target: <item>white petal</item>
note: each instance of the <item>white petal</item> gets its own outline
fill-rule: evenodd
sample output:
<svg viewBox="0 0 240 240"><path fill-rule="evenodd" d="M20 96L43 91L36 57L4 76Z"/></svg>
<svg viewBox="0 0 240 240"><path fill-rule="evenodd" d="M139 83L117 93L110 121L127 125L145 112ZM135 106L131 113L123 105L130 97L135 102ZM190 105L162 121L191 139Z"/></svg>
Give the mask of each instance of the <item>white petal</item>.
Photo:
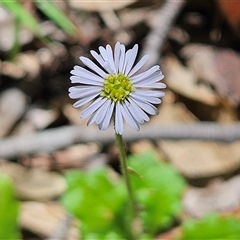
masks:
<svg viewBox="0 0 240 240"><path fill-rule="evenodd" d="M151 84L155 84L162 80L164 77L163 75L159 76L160 75L153 77L149 77L149 79L147 78L143 80L138 82L137 84L144 84L148 85Z"/></svg>
<svg viewBox="0 0 240 240"><path fill-rule="evenodd" d="M97 112L93 114L92 115L89 119L87 123L87 126L89 126L95 122L97 117Z"/></svg>
<svg viewBox="0 0 240 240"><path fill-rule="evenodd" d="M97 81L87 78L76 76L72 76L70 77L71 83L77 83L89 85L94 86L101 86L103 85L103 81L101 78L101 81Z"/></svg>
<svg viewBox="0 0 240 240"><path fill-rule="evenodd" d="M108 61L107 53L105 48L101 46L100 45L99 50L101 55L104 60L104 61Z"/></svg>
<svg viewBox="0 0 240 240"><path fill-rule="evenodd" d="M121 46L120 42L117 42L115 45L114 53L114 57L115 67L118 72L119 61L120 57L120 50Z"/></svg>
<svg viewBox="0 0 240 240"><path fill-rule="evenodd" d="M114 72L111 67L109 63L110 62L104 62L104 66L103 66L109 74L114 75Z"/></svg>
<svg viewBox="0 0 240 240"><path fill-rule="evenodd" d="M129 73L128 76L130 77L138 71L147 61L150 57L149 55L144 55L146 56L143 56L139 62L135 65Z"/></svg>
<svg viewBox="0 0 240 240"><path fill-rule="evenodd" d="M116 133L122 135L124 126L123 125L123 118L120 107L120 104L119 101L116 105L115 112L115 129Z"/></svg>
<svg viewBox="0 0 240 240"><path fill-rule="evenodd" d="M136 102L139 101L149 102L153 104L160 104L161 102L162 101L158 98L150 96L142 96L144 95L140 96L131 94L131 96Z"/></svg>
<svg viewBox="0 0 240 240"><path fill-rule="evenodd" d="M162 89L166 88L166 84L162 83L151 83L153 84L149 83L150 84L146 83L140 83L142 82L134 84L134 87L139 88L137 87L142 88L151 88L158 89Z"/></svg>
<svg viewBox="0 0 240 240"><path fill-rule="evenodd" d="M102 80L103 82L103 78L102 78L96 74L89 71L79 66L75 66L74 68L75 69L70 72L70 73L79 77L83 77L89 79L90 79L101 82Z"/></svg>
<svg viewBox="0 0 240 240"><path fill-rule="evenodd" d="M107 111L106 115L103 121L98 125L100 130L104 130L109 126L113 113L113 111L115 104L113 101Z"/></svg>
<svg viewBox="0 0 240 240"><path fill-rule="evenodd" d="M101 97L99 97L81 113L80 117L83 119L87 118L88 117L95 112L98 108L102 106L107 99L105 97L104 99Z"/></svg>
<svg viewBox="0 0 240 240"><path fill-rule="evenodd" d="M105 102L92 116L89 120L87 124L87 125L91 125L92 123L96 122L96 124L98 124L102 122L104 117L105 117L106 113L107 113L107 109L108 109L111 103L111 101L109 100Z"/></svg>
<svg viewBox="0 0 240 240"><path fill-rule="evenodd" d="M130 53L130 55L127 61L127 63L125 71L125 73L123 74L127 75L128 75L128 74L132 68L133 65L136 59L137 54L138 50L138 46L139 45L135 44Z"/></svg>
<svg viewBox="0 0 240 240"><path fill-rule="evenodd" d="M93 57L99 62L102 67L104 63L104 60L102 56L95 51L93 50L90 51L90 52Z"/></svg>
<svg viewBox="0 0 240 240"><path fill-rule="evenodd" d="M145 82L148 83L155 83L161 81L164 77L164 75L160 74L160 71L158 71L154 73L150 76L146 78L141 80L141 83Z"/></svg>
<svg viewBox="0 0 240 240"><path fill-rule="evenodd" d="M158 109L154 106L151 104L147 102L137 101L134 102L140 107L140 108L146 112L151 115L157 115L158 113Z"/></svg>
<svg viewBox="0 0 240 240"><path fill-rule="evenodd" d="M130 103L128 106L129 110L131 114L136 120L138 123L142 124L146 121L149 121L150 119L146 113L130 98L128 99Z"/></svg>
<svg viewBox="0 0 240 240"><path fill-rule="evenodd" d="M99 110L98 117L96 119L96 124L100 124L102 122L106 115L107 111L109 108L111 104L111 102L112 101L108 100L102 105L101 110Z"/></svg>
<svg viewBox="0 0 240 240"><path fill-rule="evenodd" d="M122 44L121 43L120 50L120 54L119 65L118 72L123 73L123 69L125 58L125 46Z"/></svg>
<svg viewBox="0 0 240 240"><path fill-rule="evenodd" d="M98 94L94 95L78 100L75 104L74 102L73 106L74 108L78 108L88 103L94 99L94 98L98 96Z"/></svg>
<svg viewBox="0 0 240 240"><path fill-rule="evenodd" d="M82 98L90 96L97 94L100 94L101 90L101 87L97 87L94 86L90 87L70 87L69 90L70 94L69 92L69 97L73 99Z"/></svg>
<svg viewBox="0 0 240 240"><path fill-rule="evenodd" d="M107 55L109 64L111 68L115 75L117 72L115 66L114 60L113 57L113 52L111 46L108 44L106 47Z"/></svg>
<svg viewBox="0 0 240 240"><path fill-rule="evenodd" d="M137 89L137 91L132 92L131 95L145 96L149 96L153 97L160 98L164 96L165 96L165 92L157 90L145 90Z"/></svg>
<svg viewBox="0 0 240 240"><path fill-rule="evenodd" d="M152 67L151 68L144 72L139 74L132 77L131 76L131 80L134 82L132 83L136 83L148 77L155 72L159 70L160 67L157 65L156 65Z"/></svg>
<svg viewBox="0 0 240 240"><path fill-rule="evenodd" d="M80 57L80 60L88 67L94 71L102 77L105 78L107 74L94 63L89 59L85 57Z"/></svg>
<svg viewBox="0 0 240 240"><path fill-rule="evenodd" d="M129 49L126 53L125 56L124 65L123 63L122 72L125 76L126 75L125 72L126 67L128 63L129 58L130 60L131 52L133 50Z"/></svg>
<svg viewBox="0 0 240 240"><path fill-rule="evenodd" d="M123 103L121 107L121 110L123 117L129 125L138 131L139 131L140 128L138 123L137 122L132 116L129 111L128 107L127 107L126 103Z"/></svg>

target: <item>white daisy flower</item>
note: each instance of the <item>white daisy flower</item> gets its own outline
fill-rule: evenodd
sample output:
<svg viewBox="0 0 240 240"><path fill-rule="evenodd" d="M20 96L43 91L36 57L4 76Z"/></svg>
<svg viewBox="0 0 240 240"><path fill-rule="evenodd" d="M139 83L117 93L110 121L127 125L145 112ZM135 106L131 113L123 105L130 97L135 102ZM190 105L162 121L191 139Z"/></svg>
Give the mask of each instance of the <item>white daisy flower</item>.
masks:
<svg viewBox="0 0 240 240"><path fill-rule="evenodd" d="M140 125L150 120L149 115L154 115L158 114L158 110L155 105L162 103L160 99L166 94L160 89L164 89L166 85L160 82L164 77L158 65L154 66L148 70L141 73L137 73L143 66L149 58L149 55L146 55L134 66L138 50L137 44L131 49L125 52L125 46L117 42L113 51L109 44L105 47L99 47L100 54L91 50L91 54L96 60L100 66L98 66L92 61L84 56L79 58L91 71L79 66L75 66L71 73L73 76L70 77L71 82L78 85L69 88L69 94L70 98L79 100L73 106L77 108L90 103L82 112L80 116L83 119L90 117L88 124L89 125L95 122L98 126L100 130L105 130L109 125L112 118L114 121L114 125L116 133L122 135L124 128L124 120L132 127L139 131Z"/></svg>

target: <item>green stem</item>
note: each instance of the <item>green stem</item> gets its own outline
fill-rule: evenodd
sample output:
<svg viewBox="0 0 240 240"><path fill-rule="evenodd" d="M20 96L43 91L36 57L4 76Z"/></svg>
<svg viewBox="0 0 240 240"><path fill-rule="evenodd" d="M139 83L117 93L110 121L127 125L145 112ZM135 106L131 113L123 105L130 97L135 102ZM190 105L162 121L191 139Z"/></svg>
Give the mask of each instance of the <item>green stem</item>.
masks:
<svg viewBox="0 0 240 240"><path fill-rule="evenodd" d="M119 150L119 155L121 170L121 172L125 181L129 198L129 205L131 213L131 222L132 220L131 229L131 234L134 240L135 238L136 240L136 235L133 230L133 225L132 227L133 222L137 217L138 214L137 207L131 184L128 172L126 160L126 153L123 140L122 135L118 134L116 134L116 140L117 146Z"/></svg>

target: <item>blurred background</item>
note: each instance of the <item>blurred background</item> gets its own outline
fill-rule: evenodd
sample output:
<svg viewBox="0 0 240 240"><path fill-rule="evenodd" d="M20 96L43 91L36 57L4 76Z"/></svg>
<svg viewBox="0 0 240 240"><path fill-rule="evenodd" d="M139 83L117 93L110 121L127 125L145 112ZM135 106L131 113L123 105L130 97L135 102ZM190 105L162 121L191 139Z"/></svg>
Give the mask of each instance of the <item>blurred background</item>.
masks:
<svg viewBox="0 0 240 240"><path fill-rule="evenodd" d="M171 163L188 182L182 201L184 207L183 218L198 218L212 211L240 216L240 141L236 138L231 139L231 134L239 133L240 73L240 0L211 0L207 1L195 0L168 0L80 1L71 0L45 1L26 0L18 1L8 1L0 0L0 172L10 177L20 204L19 223L23 239L50 239L59 227L66 219L66 214L58 199L67 188L63 173L70 169L89 169L93 167L108 165L118 170L118 157L114 142L114 135L112 131L100 132L96 126L86 127L86 121L79 118L80 109L72 109L73 101L69 99L68 94L70 72L74 65L81 65L79 56L91 57L90 50L98 50L98 46L114 45L117 40L130 48L137 43L140 47L138 58L147 53L151 55L147 67L159 63L165 76L164 81L167 85L166 94L159 108L160 114L154 117L145 125L157 130L167 126L174 126L175 132L168 127L163 138L150 132L145 136L131 131L131 139L126 137L128 153L140 153L149 149L155 152L161 161ZM79 235L73 223L69 228L69 239L75 239ZM202 139L197 139L197 133L194 129L195 124L201 127L206 136ZM231 127L225 139L224 131L219 139L222 124L227 124ZM180 126L193 126L189 130ZM210 131L213 125L219 127ZM171 229L166 234L171 237Z"/></svg>

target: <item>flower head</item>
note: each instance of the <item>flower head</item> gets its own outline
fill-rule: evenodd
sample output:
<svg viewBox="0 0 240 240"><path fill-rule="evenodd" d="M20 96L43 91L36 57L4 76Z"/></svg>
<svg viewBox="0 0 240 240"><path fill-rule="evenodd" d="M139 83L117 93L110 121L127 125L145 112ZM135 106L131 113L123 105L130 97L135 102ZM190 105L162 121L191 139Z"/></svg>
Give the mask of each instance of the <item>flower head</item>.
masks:
<svg viewBox="0 0 240 240"><path fill-rule="evenodd" d="M71 72L72 76L70 78L71 82L80 84L69 88L69 94L70 98L79 100L73 106L77 108L90 103L82 112L80 116L83 119L90 117L88 124L89 125L95 122L101 130L105 130L109 125L113 117L114 120L115 132L122 135L124 127L124 120L132 127L139 131L139 125L144 123L150 120L149 115L154 115L158 114L158 110L155 105L161 103L160 98L166 94L160 89L164 89L166 85L160 82L164 77L158 65L154 66L148 70L141 73L137 73L143 66L149 58L149 55L143 56L139 62L134 66L138 50L137 44L131 49L125 52L125 46L117 42L113 51L109 44L105 47L99 47L100 54L91 50L91 54L99 64L99 66L89 59L85 57L80 57L80 59L90 70L84 68L76 65Z"/></svg>

